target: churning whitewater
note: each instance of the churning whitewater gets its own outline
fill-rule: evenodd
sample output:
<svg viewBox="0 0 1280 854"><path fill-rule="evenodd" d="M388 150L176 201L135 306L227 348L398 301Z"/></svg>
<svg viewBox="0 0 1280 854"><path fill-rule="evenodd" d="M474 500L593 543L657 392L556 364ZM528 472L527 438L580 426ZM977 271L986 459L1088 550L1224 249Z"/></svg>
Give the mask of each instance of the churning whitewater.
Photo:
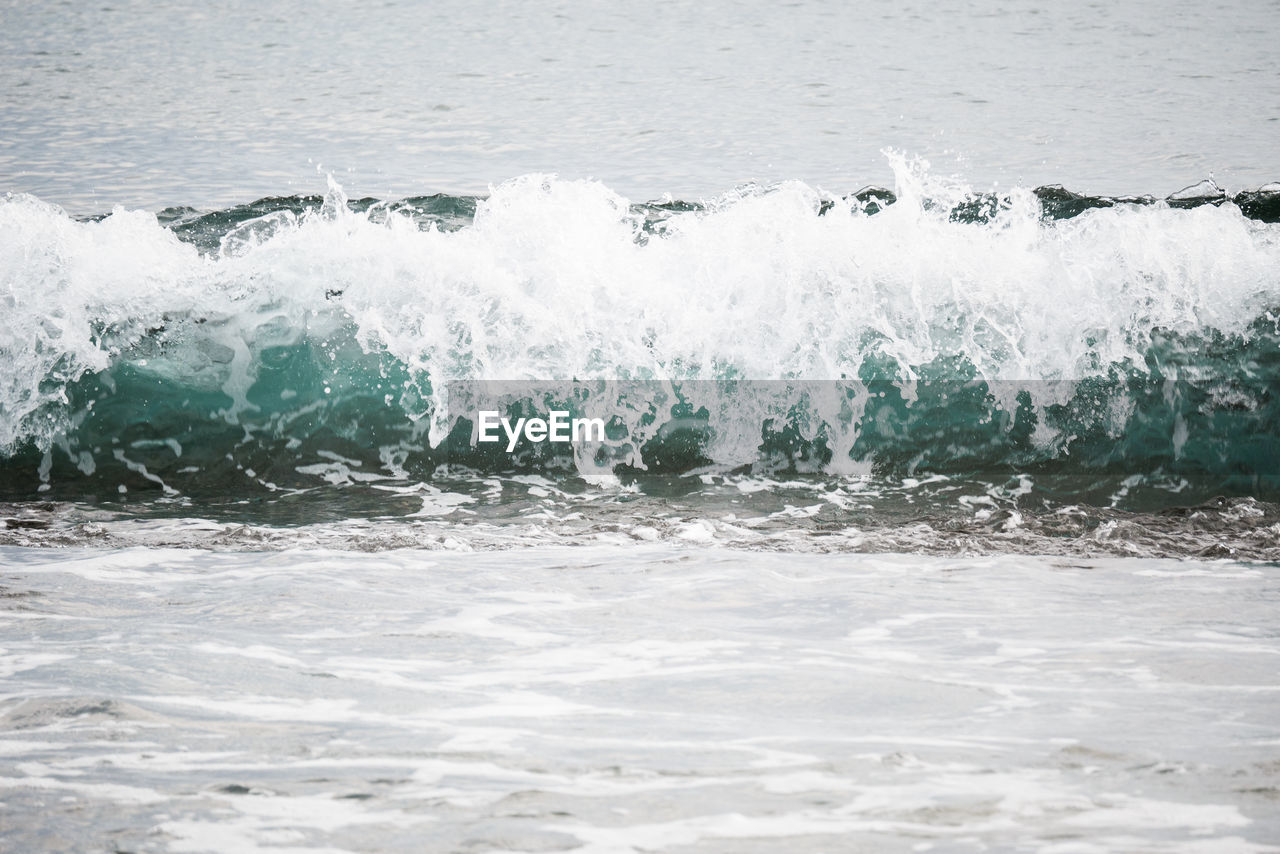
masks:
<svg viewBox="0 0 1280 854"><path fill-rule="evenodd" d="M744 188L710 202L633 204L600 184L531 174L494 188L490 196L349 202L331 178L327 196L272 199L225 211L125 211L81 222L28 195L0 202L0 274L6 311L0 317L0 465L3 499L132 493L194 496L212 490L248 495L315 486L335 456L381 475L429 480L443 466L589 475L750 471L909 476L1034 473L1153 476L1204 484L1208 492L1271 494L1280 468L1273 428L1280 415L1274 389L1280 365L1280 184L1230 196L1208 181L1163 200L1094 198L1051 187L992 195L928 173L926 164L895 157L896 187L840 197L799 183ZM530 417L556 408L608 423L604 441L565 447L478 444L476 422L481 408Z"/></svg>

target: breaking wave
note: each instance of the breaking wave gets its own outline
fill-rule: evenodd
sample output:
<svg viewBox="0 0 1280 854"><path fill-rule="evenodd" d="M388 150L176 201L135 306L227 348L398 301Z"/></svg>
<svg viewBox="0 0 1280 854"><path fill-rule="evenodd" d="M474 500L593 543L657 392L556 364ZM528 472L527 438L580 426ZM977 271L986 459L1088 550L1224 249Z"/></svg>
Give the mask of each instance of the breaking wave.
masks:
<svg viewBox="0 0 1280 854"><path fill-rule="evenodd" d="M349 200L332 180L325 196L270 199L222 211L125 211L80 222L34 197L8 196L0 211L0 499L109 494L251 494L292 489L361 476L431 479L441 467L616 475L726 471L896 474L1010 472L1198 477L1220 491L1274 494L1280 474L1280 225L1280 184L1228 195L1209 181L1164 199L1090 197L1055 187L988 195L929 173L925 163L895 158L895 187L839 196L798 183L742 188L712 201L634 204L599 184L531 174L496 187L487 198L436 196L399 201ZM606 441L569 448L523 442L514 452L475 443L476 410L482 406L524 416L561 408L608 422Z"/></svg>

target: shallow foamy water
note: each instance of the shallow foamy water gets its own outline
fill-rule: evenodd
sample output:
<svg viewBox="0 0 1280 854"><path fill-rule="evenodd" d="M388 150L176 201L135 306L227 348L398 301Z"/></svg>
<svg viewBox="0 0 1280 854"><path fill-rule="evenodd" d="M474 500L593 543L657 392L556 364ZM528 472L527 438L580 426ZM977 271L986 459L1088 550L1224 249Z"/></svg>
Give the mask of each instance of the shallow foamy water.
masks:
<svg viewBox="0 0 1280 854"><path fill-rule="evenodd" d="M737 553L665 545L519 549L485 553L292 551L265 553L139 548L117 550L0 548L1 822L7 850L224 851L775 851L786 850L1267 851L1280 834L1279 588L1273 566L1220 561Z"/></svg>

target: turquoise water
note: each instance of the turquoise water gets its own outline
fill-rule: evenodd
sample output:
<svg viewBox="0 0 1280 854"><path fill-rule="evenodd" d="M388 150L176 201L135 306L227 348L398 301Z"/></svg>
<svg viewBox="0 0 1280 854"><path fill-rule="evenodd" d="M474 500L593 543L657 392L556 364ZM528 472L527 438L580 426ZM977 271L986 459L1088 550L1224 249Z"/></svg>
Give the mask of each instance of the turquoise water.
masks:
<svg viewBox="0 0 1280 854"><path fill-rule="evenodd" d="M1262 501L1266 520L1280 484L1276 402L1280 305L1279 187L1227 194L1209 181L1163 199L1088 196L1053 187L991 194L931 173L921 161L896 158L894 186L838 197L797 182L740 190L705 203L633 203L599 183L532 175L500 185L490 196L351 201L335 181L323 197L280 197L207 213L187 207L77 219L28 195L0 203L11 311L0 328L9 365L0 417L0 501L58 502L43 523L72 520L94 505L116 512L243 521L414 517L419 489L445 490L502 522L519 521L523 491L493 493L492 478L536 477L572 494L600 495L598 524L615 524L606 507L683 496L711 519L730 511L717 496L727 483L802 482L809 502L840 512L847 489L879 496L871 523L891 528L927 508L931 525L971 525L975 510L999 505L1035 521L1081 506L1087 518L1068 533L1095 535L1116 511L1150 515L1220 502ZM600 422L601 432L586 443L479 442L480 413L544 419L554 410ZM1242 557L1271 555L1251 539L1256 519L1222 542L1187 533L1185 554L1218 545ZM759 509L781 513L794 496L768 488Z"/></svg>

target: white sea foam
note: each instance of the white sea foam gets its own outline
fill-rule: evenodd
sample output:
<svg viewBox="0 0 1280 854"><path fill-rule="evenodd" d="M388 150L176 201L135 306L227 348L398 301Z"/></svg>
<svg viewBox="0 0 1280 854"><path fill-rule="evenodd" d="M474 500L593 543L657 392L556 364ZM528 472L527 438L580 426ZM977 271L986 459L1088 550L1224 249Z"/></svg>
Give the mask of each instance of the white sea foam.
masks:
<svg viewBox="0 0 1280 854"><path fill-rule="evenodd" d="M47 446L67 426L66 384L123 359L141 372L224 393L232 403L210 416L252 424L258 407L248 398L264 349L306 340L317 343L338 369L356 341L407 366L411 380L383 389L437 443L459 416L473 417L466 399L449 400L448 380L655 380L657 392L670 380L856 380L870 359L893 366L907 396L918 367L938 357L963 356L988 380L1072 381L1128 359L1142 367L1153 331L1238 333L1280 301L1280 237L1276 227L1249 221L1232 205L1192 209L1119 206L1056 222L1041 221L1035 196L1019 189L988 223L953 222L948 213L972 188L931 175L923 164L894 156L898 203L868 217L853 204L796 182L722 196L704 211L674 214L646 240L628 201L600 184L530 174L494 188L469 227L450 233L421 228L406 216L353 214L334 183L322 211L298 217L276 214L238 226L216 254L203 256L143 212L118 210L99 222L76 222L36 199L18 196L0 202L0 351L8 366L0 383L0 449L28 436ZM735 388L730 396L713 385L682 390L695 406L707 406L716 429L708 454L718 461L736 463L753 458L764 419L782 417L793 400L769 388ZM811 399L815 420L798 426L810 438L825 424L837 452L853 444L850 429L866 398L837 391ZM600 393L585 414L622 417L633 441L652 435L643 401L620 409ZM162 326L170 344L155 353L146 342Z"/></svg>
<svg viewBox="0 0 1280 854"><path fill-rule="evenodd" d="M38 620L4 634L0 789L12 847L38 851L56 837L79 851L106 833L129 850L532 850L644 851L683 845L705 852L865 848L898 851L920 843L960 852L1023 847L1105 852L1267 851L1278 824L1268 796L1276 785L1274 624L1265 575L1229 563L1005 557L989 559L748 553L665 544L534 549L461 555L405 550L366 555L315 550L263 553L0 549L7 592L25 592Z"/></svg>

